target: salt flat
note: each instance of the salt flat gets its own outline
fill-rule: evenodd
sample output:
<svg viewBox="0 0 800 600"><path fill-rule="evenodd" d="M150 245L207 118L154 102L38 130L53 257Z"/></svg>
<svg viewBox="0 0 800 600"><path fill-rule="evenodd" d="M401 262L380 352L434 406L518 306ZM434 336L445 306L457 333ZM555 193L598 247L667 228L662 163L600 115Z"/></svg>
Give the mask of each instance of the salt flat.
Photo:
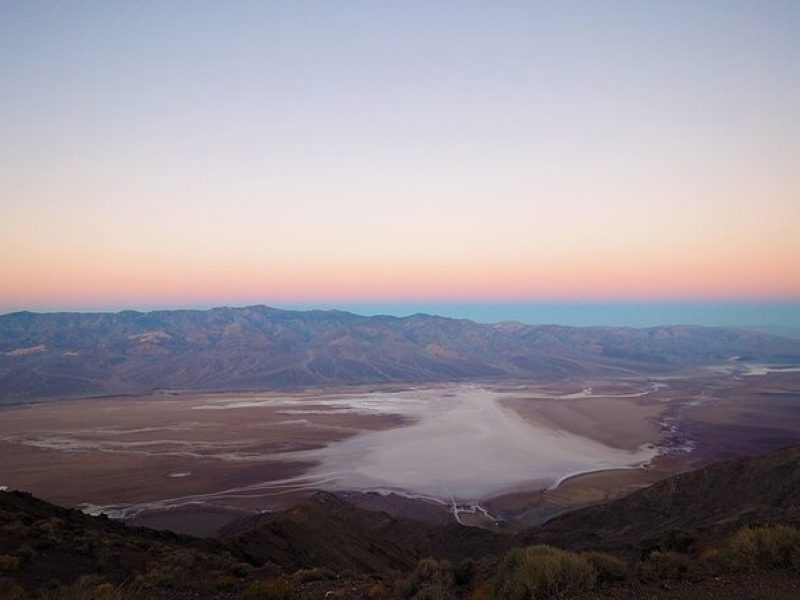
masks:
<svg viewBox="0 0 800 600"><path fill-rule="evenodd" d="M75 400L14 407L0 410L0 472L8 488L26 490L53 502L135 519L140 523L206 534L214 532L196 529L198 522L214 521L216 528L244 512L285 508L317 490L379 493L364 502L379 509L392 510L397 495L428 498L440 509L457 504L464 515L488 507L492 515L529 524L565 508L614 497L673 473L745 451L763 451L766 438L784 446L799 438L797 371L782 369L751 378L703 369L667 377L635 376L555 382L521 381L316 389L292 392L189 393ZM572 475L585 472L555 490L546 491ZM734 429L737 448L728 446Z"/></svg>
<svg viewBox="0 0 800 600"><path fill-rule="evenodd" d="M645 445L633 451L610 447L594 440L523 419L514 411L503 407L500 401L505 395L488 388L474 385L461 385L448 388L424 389L381 397L380 405L415 419L410 425L386 430L363 433L331 444L321 449L294 454L292 458L319 462L305 476L305 480L324 479L328 488L346 490L397 490L459 500L478 499L519 485L536 484L546 487L571 474L606 468L638 465L648 461L657 454L654 445Z"/></svg>

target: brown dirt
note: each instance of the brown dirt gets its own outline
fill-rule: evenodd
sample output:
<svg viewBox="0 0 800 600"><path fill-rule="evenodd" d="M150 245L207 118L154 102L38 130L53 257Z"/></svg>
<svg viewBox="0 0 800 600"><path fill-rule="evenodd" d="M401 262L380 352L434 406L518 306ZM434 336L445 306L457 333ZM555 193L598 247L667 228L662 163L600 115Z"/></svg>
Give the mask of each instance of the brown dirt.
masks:
<svg viewBox="0 0 800 600"><path fill-rule="evenodd" d="M257 397L281 397L277 393L224 395L190 395L173 397L115 398L53 403L3 410L0 422L0 484L24 490L61 505L76 506L86 503L105 505L137 503L202 494L287 478L303 473L313 463L281 458L284 453L318 448L360 432L395 427L405 421L397 416L326 412L297 415L281 412L294 407L268 405L226 410L195 410L196 406L228 399L247 401ZM223 506L244 509L285 506L279 495L272 500L260 498L228 498ZM298 393L292 400L309 401L302 407L314 409L314 400ZM315 398L326 397L318 391Z"/></svg>
<svg viewBox="0 0 800 600"><path fill-rule="evenodd" d="M527 420L601 442L612 447L634 450L646 443L653 443L659 439L659 429L655 421L666 408L666 404L645 398L605 398L600 395L577 399L566 399L516 398L503 401L504 405L512 409Z"/></svg>

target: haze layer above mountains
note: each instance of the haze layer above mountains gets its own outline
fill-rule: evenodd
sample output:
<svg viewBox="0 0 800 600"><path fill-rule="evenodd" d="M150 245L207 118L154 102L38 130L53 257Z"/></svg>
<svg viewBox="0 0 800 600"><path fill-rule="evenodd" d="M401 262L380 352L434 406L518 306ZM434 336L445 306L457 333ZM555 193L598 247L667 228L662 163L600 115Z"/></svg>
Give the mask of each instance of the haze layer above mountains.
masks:
<svg viewBox="0 0 800 600"><path fill-rule="evenodd" d="M471 379L555 378L649 372L658 373L733 359L787 364L800 359L800 341L736 329L693 326L665 326L642 329L597 327L576 328L552 325L485 324L420 314L408 317L362 316L340 311L286 311L260 306L240 308L112 313L40 313L20 312L0 316L0 401L9 402L72 396L145 393L157 390L232 390L371 383L449 381Z"/></svg>

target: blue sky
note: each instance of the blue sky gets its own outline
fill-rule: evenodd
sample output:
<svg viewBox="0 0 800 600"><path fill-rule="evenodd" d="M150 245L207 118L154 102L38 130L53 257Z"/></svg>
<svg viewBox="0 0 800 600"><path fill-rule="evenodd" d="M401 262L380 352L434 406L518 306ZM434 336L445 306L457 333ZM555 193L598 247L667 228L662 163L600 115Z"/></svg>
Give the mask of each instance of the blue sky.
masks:
<svg viewBox="0 0 800 600"><path fill-rule="evenodd" d="M252 303L535 303L556 301L797 300L800 292L800 11L798 2L5 2L0 10L0 310Z"/></svg>

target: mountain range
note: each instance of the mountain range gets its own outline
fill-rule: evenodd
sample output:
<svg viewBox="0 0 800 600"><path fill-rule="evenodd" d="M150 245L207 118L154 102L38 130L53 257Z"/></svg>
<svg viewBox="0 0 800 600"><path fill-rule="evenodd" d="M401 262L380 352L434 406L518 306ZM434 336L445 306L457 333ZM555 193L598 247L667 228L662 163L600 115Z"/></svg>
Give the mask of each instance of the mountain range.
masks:
<svg viewBox="0 0 800 600"><path fill-rule="evenodd" d="M737 329L694 326L663 326L639 329L627 327L570 327L554 325L527 325L514 322L491 324L420 314L407 317L363 316L341 311L286 311L259 305L241 308L107 313L45 313L17 312L0 316L0 402L29 401L43 398L145 393L157 390L238 390L390 382L421 382L500 378L544 378L668 371L738 358L744 360L777 363L800 360L800 340Z"/></svg>

